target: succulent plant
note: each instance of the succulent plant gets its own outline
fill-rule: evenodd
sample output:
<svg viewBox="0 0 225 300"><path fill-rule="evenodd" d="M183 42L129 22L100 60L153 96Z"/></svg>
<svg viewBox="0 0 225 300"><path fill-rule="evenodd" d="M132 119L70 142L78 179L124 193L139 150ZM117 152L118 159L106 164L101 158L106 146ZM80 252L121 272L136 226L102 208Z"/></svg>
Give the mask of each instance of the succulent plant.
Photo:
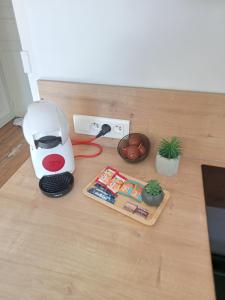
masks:
<svg viewBox="0 0 225 300"><path fill-rule="evenodd" d="M171 140L163 139L162 140L160 143L158 151L161 156L165 158L172 159L177 159L181 154L181 141L176 137L172 137Z"/></svg>
<svg viewBox="0 0 225 300"><path fill-rule="evenodd" d="M153 196L159 195L162 191L162 189L158 181L156 180L150 180L144 188L144 190L145 190L147 194L149 194Z"/></svg>

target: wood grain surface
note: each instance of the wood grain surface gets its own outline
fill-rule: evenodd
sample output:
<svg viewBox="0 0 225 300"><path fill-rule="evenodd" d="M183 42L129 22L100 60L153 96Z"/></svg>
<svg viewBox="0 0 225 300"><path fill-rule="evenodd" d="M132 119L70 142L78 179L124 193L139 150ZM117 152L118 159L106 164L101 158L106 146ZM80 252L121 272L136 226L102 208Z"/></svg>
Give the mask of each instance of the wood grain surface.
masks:
<svg viewBox="0 0 225 300"><path fill-rule="evenodd" d="M74 133L72 121L72 116L74 113L98 116L119 118L131 120L131 131L145 133L150 139L155 150L162 137L166 137L177 136L181 138L183 143L183 153L185 157L191 157L195 159L208 159L218 161L225 161L225 94L220 94L178 91L114 86L74 83L51 81L39 81L40 97L51 100L58 104L65 112L70 123L71 133ZM114 146L119 142L117 141L106 139L106 145Z"/></svg>
<svg viewBox="0 0 225 300"><path fill-rule="evenodd" d="M56 200L48 198L42 195L38 187L38 181L34 173L29 159L0 190L0 299L9 300L41 300L45 299L64 300L78 299L83 300L135 300L139 299L170 300L215 300L211 266L200 165L200 161L182 158L179 176L168 178L155 173L154 166L154 157L153 153L147 160L136 165L131 165L123 161L113 148L105 148L103 153L100 157L88 160L82 159L76 161L75 185L72 191L67 196ZM109 163L120 171L145 181L152 178L158 179L171 194L170 200L155 226L148 227L126 217L82 195L82 188L88 184L102 168Z"/></svg>
<svg viewBox="0 0 225 300"><path fill-rule="evenodd" d="M29 156L29 149L28 145L25 140L21 128L13 125L11 121L4 126L0 130L0 187L9 179L24 162Z"/></svg>

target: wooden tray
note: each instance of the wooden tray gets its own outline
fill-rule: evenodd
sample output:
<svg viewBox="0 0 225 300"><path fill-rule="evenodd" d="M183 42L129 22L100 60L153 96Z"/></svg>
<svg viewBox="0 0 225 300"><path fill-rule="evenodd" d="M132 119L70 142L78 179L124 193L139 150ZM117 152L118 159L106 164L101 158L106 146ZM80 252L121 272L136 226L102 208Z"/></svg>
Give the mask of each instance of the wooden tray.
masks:
<svg viewBox="0 0 225 300"><path fill-rule="evenodd" d="M169 191L164 190L164 198L160 205L158 207L150 206L146 204L142 201L138 202L130 198L120 194L116 197L116 200L114 204L112 204L88 192L88 189L92 187L95 183L96 179L99 176L95 176L97 177L92 181L82 190L83 194L106 206L107 206L127 216L143 224L150 226L154 225L165 207L169 199L170 195ZM149 214L147 218L145 218L131 212L129 212L123 208L124 204L128 201L134 203L140 207L147 209L149 212ZM144 185L147 183L120 172L120 174L127 178L129 180L133 180L138 182Z"/></svg>

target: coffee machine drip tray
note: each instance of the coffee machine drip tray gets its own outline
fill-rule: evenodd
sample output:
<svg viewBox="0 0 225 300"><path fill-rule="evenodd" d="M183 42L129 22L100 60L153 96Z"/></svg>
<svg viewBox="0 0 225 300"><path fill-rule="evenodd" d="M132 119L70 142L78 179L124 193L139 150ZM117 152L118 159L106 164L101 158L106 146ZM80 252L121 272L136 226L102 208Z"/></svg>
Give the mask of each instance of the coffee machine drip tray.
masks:
<svg viewBox="0 0 225 300"><path fill-rule="evenodd" d="M74 183L74 179L73 175L69 172L63 172L65 173L61 173L53 175L47 175L42 177L39 182L39 186L42 192L47 196L56 198L61 197L70 192L72 188Z"/></svg>

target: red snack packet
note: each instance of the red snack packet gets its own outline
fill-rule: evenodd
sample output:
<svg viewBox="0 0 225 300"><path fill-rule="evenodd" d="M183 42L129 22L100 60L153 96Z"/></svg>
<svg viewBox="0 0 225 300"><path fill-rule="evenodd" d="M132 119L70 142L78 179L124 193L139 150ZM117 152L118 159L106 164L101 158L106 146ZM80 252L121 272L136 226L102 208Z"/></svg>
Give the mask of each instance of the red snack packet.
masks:
<svg viewBox="0 0 225 300"><path fill-rule="evenodd" d="M116 174L111 180L109 184L107 185L107 189L111 191L114 195L115 194L119 191L121 187L127 179L123 176L119 174Z"/></svg>
<svg viewBox="0 0 225 300"><path fill-rule="evenodd" d="M101 173L97 179L96 178L96 182L97 182L102 185L106 187L110 182L113 177L118 173L118 171L110 167L106 167Z"/></svg>

